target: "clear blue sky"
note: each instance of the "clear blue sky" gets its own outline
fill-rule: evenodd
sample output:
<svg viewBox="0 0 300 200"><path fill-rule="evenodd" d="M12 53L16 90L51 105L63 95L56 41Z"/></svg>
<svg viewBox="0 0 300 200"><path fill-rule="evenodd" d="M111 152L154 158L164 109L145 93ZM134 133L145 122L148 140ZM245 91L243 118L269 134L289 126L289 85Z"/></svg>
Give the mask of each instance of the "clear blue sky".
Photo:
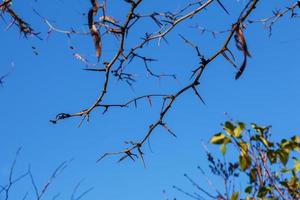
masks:
<svg viewBox="0 0 300 200"><path fill-rule="evenodd" d="M80 190L95 187L84 199L141 200L163 199L162 191L166 189L170 196L183 197L172 188L173 184L191 191L195 189L184 179L183 174L187 173L196 179L199 184L205 186L206 182L196 168L198 164L206 169L206 157L201 145L201 140L207 142L211 135L221 130L220 123L228 119L223 112L228 112L231 117L248 123L255 122L266 125L273 125L274 138L287 137L300 132L299 104L300 100L300 78L299 57L300 37L299 20L284 18L274 26L272 38L268 38L268 31L259 24L249 26L245 32L249 50L252 56L242 77L238 81L234 80L234 69L220 57L209 65L203 76L199 90L206 102L205 106L190 92L180 97L166 117L166 121L171 129L177 134L178 138L174 139L162 129L157 129L151 139L152 153L146 145L143 149L145 153L146 170L138 160L134 163L129 160L116 164L118 157L110 157L99 163L94 162L103 153L124 148L123 140L136 140L143 136L148 126L156 120L159 115L160 101L154 101L152 108L144 101L140 102L138 108L114 109L103 115L100 109L93 112L90 122L77 127L80 119L69 119L54 125L48 122L59 112L76 112L89 106L96 98L103 79L103 75L83 71L84 65L73 57L72 53L81 53L91 60L95 61L93 46L89 36L72 36L71 43L76 49L72 51L68 47L70 42L65 35L54 33L46 40L40 41L34 38L23 39L14 27L6 31L2 20L0 24L1 29L0 36L1 40L0 75L11 70L11 62L15 63L13 71L0 89L0 180L2 185L8 172L11 162L18 147L22 147L21 155L18 161L16 175L25 170L29 164L39 185L43 184L58 165L65 160L74 159L67 169L58 177L50 188L45 199L50 199L57 193L61 193L60 199L68 199L78 181L85 179ZM201 51L208 55L218 48L226 35L218 35L217 40L208 34L201 35L200 31L189 26L197 25L216 30L227 30L246 1L240 0L225 4L232 15L227 15L215 4L194 19L177 27L175 31L167 36L168 44L163 43L158 47L155 41L142 52L160 60L151 64L152 69L157 72L175 72L178 76L179 82L166 78L159 82L154 78L147 78L142 63L137 62L130 65L128 69L137 73L137 80L132 89L125 84L112 79L106 102L117 103L124 102L135 96L149 93L174 92L186 84L191 71L197 63L194 51L180 40L178 32L198 44ZM54 1L14 1L14 7L17 12L31 23L35 30L43 32L42 37L46 38L47 27L38 16L32 14L32 8L36 9L58 27L65 29L72 27L83 31L87 30L85 16L81 16L89 9L89 1L52 0ZM183 0L170 0L162 1L154 0L143 3L140 12L175 10L185 5ZM262 1L250 19L255 19L271 15L272 8L278 8L294 1ZM108 1L108 12L120 21L123 13L129 8L120 3ZM138 25L133 35L128 37L128 44L134 44L133 37L141 38L146 30L152 31L154 25L146 21ZM32 190L28 181L23 181L13 191L16 200L28 190ZM103 46L106 58L110 58L116 46L116 42L108 41ZM32 46L37 47L38 57L33 53ZM240 54L236 51L237 59L241 62ZM233 42L230 46L235 49ZM211 145L211 150L216 151Z"/></svg>

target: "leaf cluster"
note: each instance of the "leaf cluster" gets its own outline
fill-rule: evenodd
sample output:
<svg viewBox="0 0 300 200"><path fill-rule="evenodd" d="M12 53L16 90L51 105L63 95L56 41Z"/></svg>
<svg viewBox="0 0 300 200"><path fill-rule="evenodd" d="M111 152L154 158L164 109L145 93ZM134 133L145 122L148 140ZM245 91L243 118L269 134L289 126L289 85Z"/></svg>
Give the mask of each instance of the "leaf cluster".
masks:
<svg viewBox="0 0 300 200"><path fill-rule="evenodd" d="M216 134L211 137L210 142L212 144L218 145L221 153L224 157L228 156L233 157L238 165L237 172L233 173L229 173L231 168L226 169L222 166L232 166L232 164L228 165L225 158L222 162L219 159L216 165L215 160L211 154L208 158L208 161L215 167L211 167L212 173L216 175L225 174L229 176L221 176L224 180L233 175L243 180L240 176L240 174L246 175L247 182L244 189L245 195L245 199L300 199L300 177L299 173L300 169L299 153L300 145L300 139L298 135L287 139L283 139L279 142L272 141L271 136L271 126L259 126L253 122L248 130L243 122L236 122L226 121L223 125L223 131ZM226 196L230 196L228 193L232 193L230 199L242 199L238 191L231 191L224 195ZM235 149L235 151L227 151L228 146ZM237 155L233 152L237 152Z"/></svg>

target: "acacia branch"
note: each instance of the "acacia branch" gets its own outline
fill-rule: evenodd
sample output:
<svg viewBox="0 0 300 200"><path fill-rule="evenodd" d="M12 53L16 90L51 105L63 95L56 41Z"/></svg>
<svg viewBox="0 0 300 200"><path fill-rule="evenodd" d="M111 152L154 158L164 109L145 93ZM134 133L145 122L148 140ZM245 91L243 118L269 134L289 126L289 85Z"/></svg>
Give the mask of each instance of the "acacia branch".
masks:
<svg viewBox="0 0 300 200"><path fill-rule="evenodd" d="M121 29L122 30L120 38L119 47L117 51L112 59L109 63L107 62L104 63L105 67L105 76L104 81L102 85L102 88L98 97L92 106L80 112L72 114L60 113L62 114L57 115L56 119L50 121L53 123L55 123L60 120L72 117L87 117L93 109L97 107L102 100L104 96L107 92L107 89L109 81L111 68L118 59L120 55L122 55L124 50L124 46L126 31L129 25L129 24L134 17L134 11L142 1L143 0L138 0L137 2L131 1L131 7L129 11L125 21ZM95 8L94 3L95 3L93 0L93 8Z"/></svg>
<svg viewBox="0 0 300 200"><path fill-rule="evenodd" d="M267 28L269 31L269 35L271 38L272 33L272 29L275 23L281 19L283 17L289 13L291 18L300 17L298 13L295 12L296 7L297 8L300 8L300 1L298 0L296 2L282 10L277 10L273 11L273 15L259 20L248 20L248 23L263 23L265 28Z"/></svg>
<svg viewBox="0 0 300 200"><path fill-rule="evenodd" d="M164 109L160 112L160 116L158 120L152 124L149 125L149 128L142 139L138 142L132 142L130 146L124 150L118 151L116 152L106 153L97 160L99 161L105 157L111 155L118 155L123 154L122 160L132 154L132 150L140 150L143 145L147 139L151 136L153 132L158 126L162 126L164 123L164 119L166 115L175 101L183 94L184 94L191 89L195 88L196 86L200 84L200 78L201 78L205 68L217 57L222 54L222 52L226 51L228 45L235 33L240 27L239 27L246 19L255 8L259 0L252 0L249 7L246 11L242 11L241 15L233 25L230 32L221 47L213 54L207 59L203 59L202 57L199 57L200 65L196 72L194 80L190 83L172 95L170 95L169 101L166 105ZM143 159L143 157L140 158Z"/></svg>
<svg viewBox="0 0 300 200"><path fill-rule="evenodd" d="M138 0L135 2L130 0L131 7L128 13L125 21L121 28L119 47L115 55L110 62L104 62L105 70L105 74L104 81L102 85L102 88L98 97L92 106L80 112L75 113L71 114L67 113L59 113L55 119L49 121L55 123L63 119L74 117L83 117L84 119L89 116L89 115L102 101L104 97L107 92L107 88L109 81L110 76L110 72L115 72L118 77L118 72L110 70L112 67L119 58L120 56L124 57L120 60L125 60L129 59L133 55L134 55L136 50L142 48L144 45L152 40L163 38L167 34L177 25L181 22L193 16L202 10L206 8L209 4L213 2L213 0L209 0L203 4L202 4L194 10L181 17L177 19L163 32L146 38L139 44L132 48L127 55L123 55L124 49L125 36L129 28L131 21L138 16L134 13L135 10L142 1L143 0ZM167 75L175 78L175 75ZM122 68L121 66L118 68Z"/></svg>
<svg viewBox="0 0 300 200"><path fill-rule="evenodd" d="M3 3L0 4L0 9L3 13L7 13L12 18L12 22L11 23L8 27L8 28L12 26L11 25L15 24L19 29L20 33L21 33L26 37L33 35L40 39L41 39L39 36L40 33L34 31L32 27L25 21L20 17L19 16L11 7L12 0L4 0Z"/></svg>

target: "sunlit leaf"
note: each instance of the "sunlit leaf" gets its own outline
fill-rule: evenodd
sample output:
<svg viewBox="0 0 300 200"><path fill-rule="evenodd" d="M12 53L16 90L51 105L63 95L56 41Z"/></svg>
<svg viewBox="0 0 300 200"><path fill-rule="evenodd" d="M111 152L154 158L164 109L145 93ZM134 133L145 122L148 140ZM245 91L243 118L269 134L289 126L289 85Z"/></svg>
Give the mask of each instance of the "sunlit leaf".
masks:
<svg viewBox="0 0 300 200"><path fill-rule="evenodd" d="M238 142L239 150L240 148L241 155L248 155L248 144L245 142L242 141Z"/></svg>
<svg viewBox="0 0 300 200"><path fill-rule="evenodd" d="M210 139L210 143L215 144L226 144L230 142L230 139L227 137L222 133L218 133L216 134Z"/></svg>
<svg viewBox="0 0 300 200"><path fill-rule="evenodd" d="M234 129L234 137L240 138L241 137L241 133L244 131L245 127L244 123L241 122L240 121Z"/></svg>
<svg viewBox="0 0 300 200"><path fill-rule="evenodd" d="M226 121L224 125L224 129L226 132L227 133L231 136L234 136L234 131L235 127L231 122L227 121Z"/></svg>
<svg viewBox="0 0 300 200"><path fill-rule="evenodd" d="M276 152L279 158L283 165L286 165L289 158L289 153L287 153L287 152L280 149Z"/></svg>
<svg viewBox="0 0 300 200"><path fill-rule="evenodd" d="M252 139L250 140L259 141L268 149L272 146L274 145L266 139L266 138L261 135L256 135L250 138Z"/></svg>
<svg viewBox="0 0 300 200"><path fill-rule="evenodd" d="M300 137L298 136L294 136L292 137L291 138L291 139L293 142L300 143Z"/></svg>
<svg viewBox="0 0 300 200"><path fill-rule="evenodd" d="M300 170L300 163L298 159L294 157L293 156L294 163L294 167L293 167L296 172L299 172Z"/></svg>
<svg viewBox="0 0 300 200"><path fill-rule="evenodd" d="M231 195L230 200L237 200L239 196L239 192L235 192Z"/></svg>
<svg viewBox="0 0 300 200"><path fill-rule="evenodd" d="M258 126L257 124L253 123L252 122L251 126L255 131L264 137L266 136L264 135L266 131L267 131L272 127L270 126Z"/></svg>
<svg viewBox="0 0 300 200"><path fill-rule="evenodd" d="M239 157L239 165L241 170L243 171L250 167L251 163L251 159L250 158L247 154L243 155L241 154Z"/></svg>
<svg viewBox="0 0 300 200"><path fill-rule="evenodd" d="M270 151L267 151L267 156L271 164L272 164L276 163L277 157L276 156L276 152L272 150L268 150Z"/></svg>

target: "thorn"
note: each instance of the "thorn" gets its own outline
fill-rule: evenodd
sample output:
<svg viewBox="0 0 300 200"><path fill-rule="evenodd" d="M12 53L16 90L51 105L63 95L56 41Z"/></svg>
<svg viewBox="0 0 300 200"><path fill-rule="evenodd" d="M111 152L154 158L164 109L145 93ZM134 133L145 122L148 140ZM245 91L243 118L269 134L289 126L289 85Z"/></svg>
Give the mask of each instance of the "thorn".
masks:
<svg viewBox="0 0 300 200"><path fill-rule="evenodd" d="M197 96L198 96L201 101L205 106L206 104L203 99L200 95L195 87L196 86L192 86L192 88Z"/></svg>
<svg viewBox="0 0 300 200"><path fill-rule="evenodd" d="M229 15L229 13L222 3L221 4L220 0L217 0L217 2L228 15Z"/></svg>

